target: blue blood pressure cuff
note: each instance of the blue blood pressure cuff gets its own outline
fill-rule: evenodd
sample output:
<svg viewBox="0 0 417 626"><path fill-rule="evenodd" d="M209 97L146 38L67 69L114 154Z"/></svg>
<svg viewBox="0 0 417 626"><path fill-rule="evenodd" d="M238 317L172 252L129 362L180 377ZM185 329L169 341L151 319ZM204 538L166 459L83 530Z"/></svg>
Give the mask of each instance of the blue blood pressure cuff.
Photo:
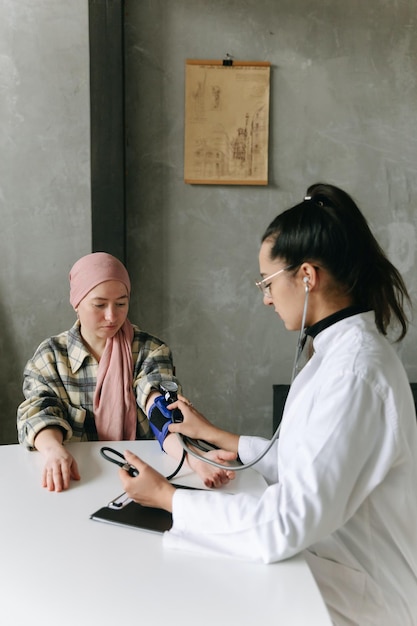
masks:
<svg viewBox="0 0 417 626"><path fill-rule="evenodd" d="M172 423L173 419L172 411L167 408L167 405L172 402L166 400L164 396L161 395L156 397L148 412L148 417L152 431L159 442L161 448L163 451L163 442L169 433L168 428L169 424Z"/></svg>

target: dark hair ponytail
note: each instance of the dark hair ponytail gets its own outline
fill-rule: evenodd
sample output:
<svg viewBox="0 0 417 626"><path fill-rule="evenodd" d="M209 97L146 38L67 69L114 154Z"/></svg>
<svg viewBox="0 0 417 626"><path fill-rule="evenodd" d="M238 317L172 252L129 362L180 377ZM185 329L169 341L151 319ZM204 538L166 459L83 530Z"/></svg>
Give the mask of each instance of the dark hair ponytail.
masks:
<svg viewBox="0 0 417 626"><path fill-rule="evenodd" d="M394 317L401 327L398 339L402 339L407 332L408 320L404 310L404 301L410 302L410 297L401 275L388 259L373 235L365 218L351 197L346 192L334 186L318 183L309 187L304 201L285 211L276 217L264 233L262 240L272 239L271 258L283 258L287 264L296 269L305 261L314 262L326 269L341 286L352 296L354 304L374 311L376 324L380 332L385 335Z"/></svg>

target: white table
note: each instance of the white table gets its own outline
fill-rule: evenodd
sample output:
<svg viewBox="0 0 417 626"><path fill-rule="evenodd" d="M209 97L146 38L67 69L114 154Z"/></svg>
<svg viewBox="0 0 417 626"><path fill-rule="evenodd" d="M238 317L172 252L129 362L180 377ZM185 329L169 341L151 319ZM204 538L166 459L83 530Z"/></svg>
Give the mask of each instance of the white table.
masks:
<svg viewBox="0 0 417 626"><path fill-rule="evenodd" d="M69 448L77 460L82 478L80 482L72 482L70 489L62 493L49 492L40 486L42 461L39 452L29 452L19 445L0 446L0 547L0 623L4 626L55 626L174 625L183 626L276 624L282 626L325 626L331 623L317 587L307 565L301 556L273 565L254 564L223 557L204 557L162 548L162 535L92 521L89 516L122 492L116 466L103 460L99 453L102 442L69 444ZM157 442L106 443L123 452L127 447L166 474L174 469L176 462L160 452ZM239 472L232 489L260 493L264 488L263 479L252 469ZM201 486L198 477L183 472L179 475L184 485Z"/></svg>

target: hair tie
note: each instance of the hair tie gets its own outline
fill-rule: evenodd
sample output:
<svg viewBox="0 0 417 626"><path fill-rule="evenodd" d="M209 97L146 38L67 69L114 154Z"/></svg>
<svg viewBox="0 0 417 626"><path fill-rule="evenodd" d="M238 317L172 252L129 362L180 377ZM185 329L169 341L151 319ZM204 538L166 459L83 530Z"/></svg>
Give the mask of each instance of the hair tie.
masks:
<svg viewBox="0 0 417 626"><path fill-rule="evenodd" d="M313 197L308 195L304 197L304 201L313 201L316 205L320 207L324 207L324 202L320 200L314 200L311 198Z"/></svg>

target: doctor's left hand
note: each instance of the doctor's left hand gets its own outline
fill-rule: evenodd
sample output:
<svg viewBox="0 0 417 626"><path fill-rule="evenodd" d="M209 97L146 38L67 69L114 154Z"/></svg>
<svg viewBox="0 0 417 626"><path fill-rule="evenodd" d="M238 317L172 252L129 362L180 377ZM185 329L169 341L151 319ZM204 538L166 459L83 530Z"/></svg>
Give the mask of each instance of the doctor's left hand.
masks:
<svg viewBox="0 0 417 626"><path fill-rule="evenodd" d="M124 490L129 497L144 506L160 508L172 512L172 501L175 489L163 476L150 466L145 463L130 451L126 451L124 455L128 463L132 465L139 471L139 475L135 477L131 477L126 470L120 469L119 474Z"/></svg>

